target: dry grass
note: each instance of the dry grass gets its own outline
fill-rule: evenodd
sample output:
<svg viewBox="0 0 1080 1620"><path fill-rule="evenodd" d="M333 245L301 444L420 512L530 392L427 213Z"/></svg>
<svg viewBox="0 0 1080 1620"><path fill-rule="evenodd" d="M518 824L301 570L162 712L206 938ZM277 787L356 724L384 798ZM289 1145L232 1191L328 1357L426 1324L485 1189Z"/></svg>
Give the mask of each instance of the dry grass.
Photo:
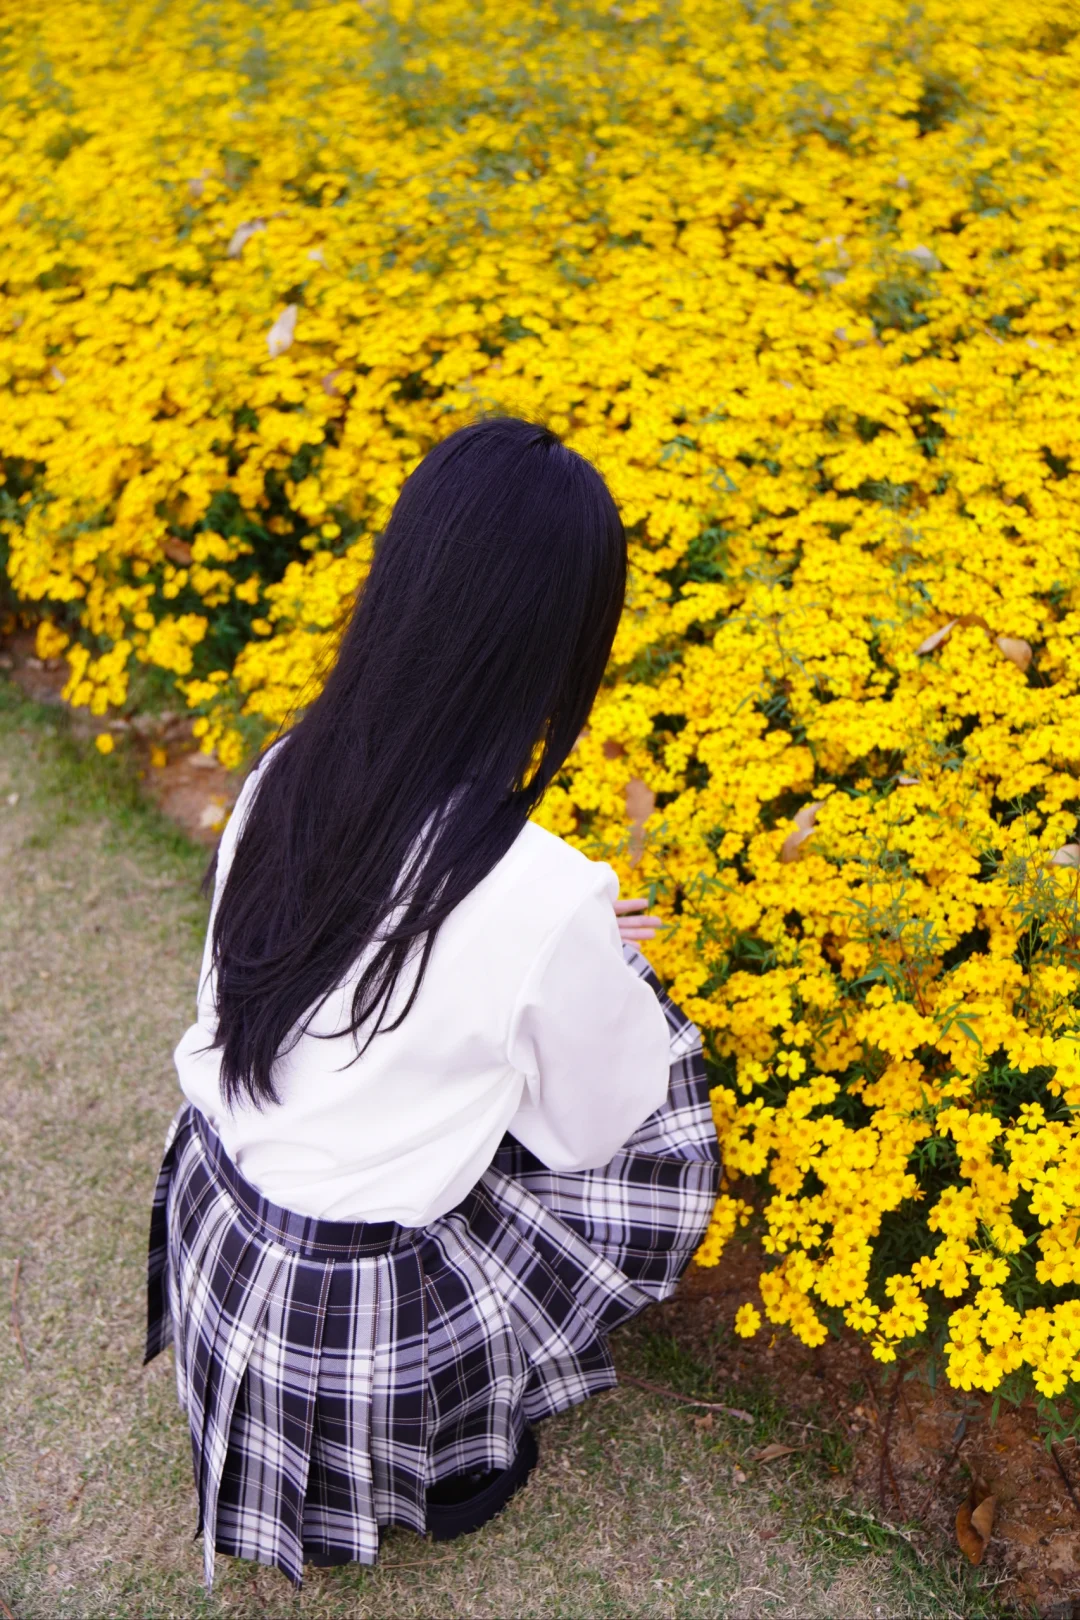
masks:
<svg viewBox="0 0 1080 1620"><path fill-rule="evenodd" d="M205 858L140 805L122 761L82 757L59 719L0 685L0 1212L3 1265L0 1325L0 1593L16 1619L307 1616L312 1620L428 1616L709 1616L888 1617L992 1614L993 1607L957 1574L918 1565L889 1531L845 1533L838 1486L823 1469L755 1468L748 1458L769 1427L697 1423L693 1412L631 1388L618 1389L542 1427L542 1461L531 1485L492 1526L463 1542L438 1546L403 1531L389 1538L379 1568L314 1571L298 1597L277 1572L222 1558L214 1596L203 1591L186 1428L175 1401L171 1354L140 1368L146 1218L162 1140L177 1100L170 1050L191 1015L205 908L197 886ZM647 1322L622 1336L622 1364L649 1372ZM28 1367L24 1370L10 1312L16 1262L19 1314Z"/></svg>

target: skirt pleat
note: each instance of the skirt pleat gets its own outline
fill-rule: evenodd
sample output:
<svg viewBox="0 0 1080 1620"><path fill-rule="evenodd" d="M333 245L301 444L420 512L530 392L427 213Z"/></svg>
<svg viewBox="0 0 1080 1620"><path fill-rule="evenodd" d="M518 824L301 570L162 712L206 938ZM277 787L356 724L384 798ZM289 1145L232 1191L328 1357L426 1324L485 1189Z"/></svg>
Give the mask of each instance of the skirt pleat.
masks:
<svg viewBox="0 0 1080 1620"><path fill-rule="evenodd" d="M220 1492L226 1457L241 1450L233 1440L233 1415L246 1375L256 1345L262 1357L276 1353L273 1339L263 1329L275 1298L276 1285L286 1267L284 1257L265 1246L233 1220L225 1199L207 1205L211 1242L202 1246L202 1270L193 1264L180 1270L182 1296L189 1302L181 1316L182 1330L177 1339L185 1363L186 1406L193 1443L207 1584L212 1584ZM287 1436L282 1426L270 1422L264 1433L274 1438L260 1460L275 1474L279 1518L288 1508L291 1484ZM283 1558L266 1558L291 1573ZM185 1274L194 1281L185 1295ZM281 1368L273 1367L275 1381Z"/></svg>
<svg viewBox="0 0 1080 1620"><path fill-rule="evenodd" d="M339 1264L326 1268L330 1277L315 1407L311 1465L303 1525L304 1553L372 1563L377 1557L380 1521L423 1526L413 1474L423 1446L414 1426L409 1436L408 1461L395 1482L384 1467L387 1448L375 1431L378 1421L374 1393L378 1335L385 1290L382 1285L390 1263L382 1259L357 1265ZM376 1469L388 1483L380 1492L376 1485Z"/></svg>
<svg viewBox="0 0 1080 1620"><path fill-rule="evenodd" d="M247 1360L243 1388L232 1410L227 1459L220 1473L216 1539L217 1549L277 1565L295 1581L301 1578L304 1559L304 1527L330 1272L326 1266L300 1263L280 1272L284 1286L272 1291Z"/></svg>
<svg viewBox="0 0 1080 1620"><path fill-rule="evenodd" d="M372 1266L378 1293L373 1302L373 1322L370 1441L374 1473L374 1514L379 1524L402 1523L422 1533L425 1523L425 1494L428 1483L431 1417L425 1274L419 1251L411 1247ZM350 1319L343 1317L340 1341L343 1361L348 1363Z"/></svg>
<svg viewBox="0 0 1080 1620"><path fill-rule="evenodd" d="M525 1428L520 1402L525 1379L523 1345L514 1332L511 1305L491 1267L485 1266L461 1217L440 1221L421 1249L427 1307L428 1377L433 1455L454 1457L454 1469L440 1468L439 1473L477 1469L499 1469L510 1466Z"/></svg>
<svg viewBox="0 0 1080 1620"><path fill-rule="evenodd" d="M273 1564L300 1587L305 1561L374 1563L382 1527L394 1524L425 1531L427 1488L453 1473L509 1468L528 1426L616 1383L607 1335L649 1304L670 1294L707 1228L718 1187L719 1159L698 1032L666 996L641 953L628 945L625 959L653 985L668 1019L671 1059L669 1096L609 1164L593 1171L554 1173L507 1135L487 1172L456 1208L421 1229L382 1223L319 1221L275 1206L244 1180L206 1119L188 1103L172 1123L154 1196L150 1240L146 1360L174 1344L178 1395L190 1427L207 1585L213 1580L215 1550Z"/></svg>

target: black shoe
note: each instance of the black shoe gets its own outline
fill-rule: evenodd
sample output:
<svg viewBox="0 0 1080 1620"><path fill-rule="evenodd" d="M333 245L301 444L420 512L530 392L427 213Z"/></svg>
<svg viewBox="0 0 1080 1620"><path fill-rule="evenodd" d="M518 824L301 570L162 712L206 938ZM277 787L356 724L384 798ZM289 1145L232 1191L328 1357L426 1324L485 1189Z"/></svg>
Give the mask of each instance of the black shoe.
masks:
<svg viewBox="0 0 1080 1620"><path fill-rule="evenodd" d="M304 1563L314 1567L328 1568L341 1566L354 1560L354 1554L342 1550L328 1551L309 1551L305 1549L304 1554Z"/></svg>
<svg viewBox="0 0 1080 1620"><path fill-rule="evenodd" d="M445 1541L473 1532L498 1514L512 1497L525 1483L538 1459L537 1443L532 1430L527 1428L513 1463L505 1470L456 1474L438 1482L427 1491L427 1529L435 1541Z"/></svg>

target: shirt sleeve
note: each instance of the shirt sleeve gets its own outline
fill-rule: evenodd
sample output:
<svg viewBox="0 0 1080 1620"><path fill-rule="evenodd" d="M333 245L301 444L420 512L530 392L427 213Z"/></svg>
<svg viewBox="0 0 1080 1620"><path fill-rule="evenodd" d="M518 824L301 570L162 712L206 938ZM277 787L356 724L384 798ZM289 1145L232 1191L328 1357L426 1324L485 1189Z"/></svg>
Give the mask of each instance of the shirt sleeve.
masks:
<svg viewBox="0 0 1080 1620"><path fill-rule="evenodd" d="M580 904L537 958L521 991L511 1023L509 1059L526 1078L523 1101L507 1127L513 1136L552 1170L571 1171L604 1166L665 1098L669 1082L669 1038L665 1014L653 991L625 960L612 902L618 893L618 876L607 867L608 880Z"/></svg>

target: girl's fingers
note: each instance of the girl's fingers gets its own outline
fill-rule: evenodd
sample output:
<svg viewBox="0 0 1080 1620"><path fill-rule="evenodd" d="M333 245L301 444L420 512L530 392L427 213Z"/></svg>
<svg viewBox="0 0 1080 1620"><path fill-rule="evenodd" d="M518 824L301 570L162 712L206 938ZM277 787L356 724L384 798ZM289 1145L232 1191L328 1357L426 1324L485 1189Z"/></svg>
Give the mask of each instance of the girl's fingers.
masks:
<svg viewBox="0 0 1080 1620"><path fill-rule="evenodd" d="M649 902L643 898L632 898L614 901L614 908L617 915L620 938L625 942L650 941L663 925L663 919L654 915L640 915Z"/></svg>

